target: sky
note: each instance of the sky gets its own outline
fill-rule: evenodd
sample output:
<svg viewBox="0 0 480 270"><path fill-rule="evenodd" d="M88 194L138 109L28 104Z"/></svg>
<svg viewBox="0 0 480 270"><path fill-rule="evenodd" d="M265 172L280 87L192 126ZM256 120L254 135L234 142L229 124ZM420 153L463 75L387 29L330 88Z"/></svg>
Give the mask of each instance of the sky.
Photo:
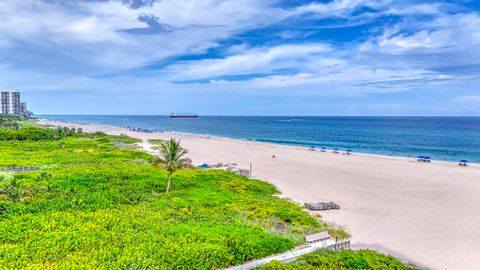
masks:
<svg viewBox="0 0 480 270"><path fill-rule="evenodd" d="M295 0L183 0L1 0L0 8L0 89L17 89L35 114L108 114L165 115L173 112L206 115L341 115L350 116L373 115L385 116L402 115L480 115L480 1L476 0L411 0L349 0L317 1Z"/></svg>

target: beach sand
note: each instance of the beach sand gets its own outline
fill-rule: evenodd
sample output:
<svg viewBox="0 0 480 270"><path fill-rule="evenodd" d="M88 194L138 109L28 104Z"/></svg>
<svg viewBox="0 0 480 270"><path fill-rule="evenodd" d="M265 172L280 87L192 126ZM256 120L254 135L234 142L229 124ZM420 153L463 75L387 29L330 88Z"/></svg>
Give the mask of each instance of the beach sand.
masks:
<svg viewBox="0 0 480 270"><path fill-rule="evenodd" d="M39 120L41 124L76 127L80 127L85 131L101 131L111 134L126 134L132 137L143 139L142 147L152 150L146 139L168 139L172 137L180 139L183 146L189 150L189 156L195 164L224 162L237 163L238 167L248 169L251 162L254 177L272 183L278 187L283 196L300 203L324 201L333 201L341 205L341 209L321 213L324 219L345 227L352 235L352 244L356 247L373 249L389 253L423 268L434 269L480 269L480 164L473 164L465 168L451 162L434 161L430 163L421 163L412 158L359 154L347 155L316 151L310 151L304 148L246 141L210 136L170 133L149 133L133 132L123 128L103 125L92 125L70 124L48 120Z"/></svg>

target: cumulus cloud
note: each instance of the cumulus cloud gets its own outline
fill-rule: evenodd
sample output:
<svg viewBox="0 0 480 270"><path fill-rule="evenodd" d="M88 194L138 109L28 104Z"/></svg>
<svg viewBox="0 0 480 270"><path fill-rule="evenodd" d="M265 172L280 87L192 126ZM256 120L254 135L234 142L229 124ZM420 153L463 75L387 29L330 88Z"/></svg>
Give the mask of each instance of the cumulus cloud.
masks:
<svg viewBox="0 0 480 270"><path fill-rule="evenodd" d="M151 61L157 61L176 55L201 52L216 45L218 41L227 38L240 31L265 24L281 13L268 6L268 1L234 0L220 1L198 1L190 0L182 1L168 0L151 2L151 4L135 8L120 1L68 1L63 3L55 1L18 1L9 0L0 2L0 16L2 20L0 27L0 48L5 52L17 50L19 44L35 49L41 49L46 61L51 57L60 57L98 67L125 69L141 66ZM146 17L175 31L153 31L145 19ZM152 30L149 35L140 35L127 31L133 29Z"/></svg>
<svg viewBox="0 0 480 270"><path fill-rule="evenodd" d="M480 12L449 1L338 0L324 1L303 1L296 5L279 0L258 1L254 0L114 0L92 1L0 0L0 86L51 91L73 90L77 91L114 89L119 92L146 88L156 91L163 88L181 92L188 88L213 92L225 89L257 93L273 89L294 95L301 92L357 95L406 91L431 86L446 87L467 81L475 85L480 79ZM472 94L458 100L477 96Z"/></svg>
<svg viewBox="0 0 480 270"><path fill-rule="evenodd" d="M323 44L303 44L299 45L296 44L292 45L283 45L266 48L254 48L245 50L241 53L232 55L225 58L217 59L208 59L196 61L190 61L183 63L172 65L165 70L171 78L182 79L202 79L232 75L237 75L257 73L271 73L276 70L297 68L301 65L310 63L309 58L314 58L331 50L330 46Z"/></svg>

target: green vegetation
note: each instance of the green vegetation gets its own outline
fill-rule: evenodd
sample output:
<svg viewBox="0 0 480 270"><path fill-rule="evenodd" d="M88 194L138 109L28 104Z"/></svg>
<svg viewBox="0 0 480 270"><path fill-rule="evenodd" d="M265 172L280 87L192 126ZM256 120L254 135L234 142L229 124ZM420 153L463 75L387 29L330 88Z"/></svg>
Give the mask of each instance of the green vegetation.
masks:
<svg viewBox="0 0 480 270"><path fill-rule="evenodd" d="M324 230L327 225L320 223L295 204L275 196L277 190L269 184L223 171L189 169L175 172L171 192L165 193L169 175L167 171L151 165L152 156L128 147L119 147L115 143L133 144L136 140L122 136L108 136L102 133L86 134L78 131L41 128L28 124L23 124L16 130L8 129L10 136L0 138L0 168L24 166L39 167L37 171L25 173L1 173L0 193L0 266L12 269L214 269L242 263L248 260L287 250L302 242L304 234Z"/></svg>
<svg viewBox="0 0 480 270"><path fill-rule="evenodd" d="M18 130L20 127L22 120L20 117L7 115L1 115L0 113L0 128L3 129L9 129Z"/></svg>
<svg viewBox="0 0 480 270"><path fill-rule="evenodd" d="M153 163L164 169L168 172L168 180L167 185L166 192L169 192L170 187L171 183L171 179L174 173L178 170L192 167L191 160L185 157L188 151L180 146L180 142L172 138L170 141L161 143L160 153L160 157L156 158Z"/></svg>
<svg viewBox="0 0 480 270"><path fill-rule="evenodd" d="M163 143L163 164L169 164L166 170L153 166L158 160L129 146L139 140L121 136L111 136L101 133L88 134L79 130L59 128L42 128L21 120L0 118L0 169L5 172L0 173L0 267L7 269L217 269L288 250L304 242L304 235L328 229L338 236L347 235L343 230L331 227L304 212L300 206L275 196L279 192L272 185L224 171L191 169L176 171L185 166L184 152L177 142ZM339 256L338 265L351 261L350 257L341 257L343 253L336 253L328 256ZM34 171L18 174L10 168L29 167ZM173 191L165 193L169 180L174 171ZM391 258L384 264L398 266L397 262ZM273 263L267 267L284 267Z"/></svg>
<svg viewBox="0 0 480 270"><path fill-rule="evenodd" d="M287 264L283 264L277 261L274 261L261 267L257 268L257 270L305 270L314 269L319 270L326 269L357 269L380 270L388 269L405 270L412 270L416 268L405 265L393 257L375 252L370 250L361 250L357 251L349 250L336 251L336 252L328 250L319 250L313 253L302 256L293 262Z"/></svg>
<svg viewBox="0 0 480 270"><path fill-rule="evenodd" d="M7 198L13 202L20 202L23 198L24 196L28 194L27 192L23 191L20 182L15 178L13 179L12 179L10 183L5 186L5 189L0 190L0 194L5 194Z"/></svg>
<svg viewBox="0 0 480 270"><path fill-rule="evenodd" d="M165 142L165 140L159 139L149 139L148 142L155 145L160 145Z"/></svg>

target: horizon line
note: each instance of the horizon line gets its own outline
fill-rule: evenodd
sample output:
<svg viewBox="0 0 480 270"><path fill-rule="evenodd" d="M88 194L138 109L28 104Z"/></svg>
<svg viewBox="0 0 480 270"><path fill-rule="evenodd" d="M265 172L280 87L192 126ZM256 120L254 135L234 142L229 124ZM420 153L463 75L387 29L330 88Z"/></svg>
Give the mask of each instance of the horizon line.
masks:
<svg viewBox="0 0 480 270"><path fill-rule="evenodd" d="M223 115L217 114L197 114L195 115L206 117L480 117L480 115L231 115L227 114ZM36 114L32 117L43 116L170 116L170 114Z"/></svg>

